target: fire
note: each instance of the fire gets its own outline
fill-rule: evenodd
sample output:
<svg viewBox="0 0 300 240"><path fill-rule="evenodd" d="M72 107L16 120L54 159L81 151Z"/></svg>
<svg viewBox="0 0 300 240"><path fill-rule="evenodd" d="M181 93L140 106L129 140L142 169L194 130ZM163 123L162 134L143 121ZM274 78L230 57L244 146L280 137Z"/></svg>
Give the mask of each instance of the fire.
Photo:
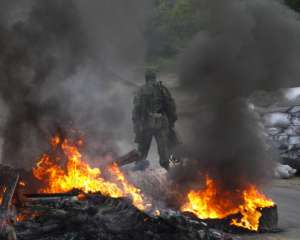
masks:
<svg viewBox="0 0 300 240"><path fill-rule="evenodd" d="M20 187L25 187L26 185L27 184L23 181L20 181L19 184Z"/></svg>
<svg viewBox="0 0 300 240"><path fill-rule="evenodd" d="M7 190L5 186L2 186L0 189L0 207L2 205L3 201L3 196L6 191Z"/></svg>
<svg viewBox="0 0 300 240"><path fill-rule="evenodd" d="M59 136L58 135L54 136L51 140L51 145L54 150L59 144L60 144L61 140Z"/></svg>
<svg viewBox="0 0 300 240"><path fill-rule="evenodd" d="M258 231L261 214L259 210L260 209L274 206L274 202L261 193L254 185L247 186L244 190L230 191L223 191L219 189L215 181L207 176L205 185L203 190L194 191L194 190L190 191L187 196L188 200L181 208L182 211L187 212L191 212L201 219L222 219L235 214L241 214L241 219L232 219L231 225L248 229L252 231Z"/></svg>
<svg viewBox="0 0 300 240"><path fill-rule="evenodd" d="M154 212L154 215L158 217L162 214L160 212L157 208Z"/></svg>
<svg viewBox="0 0 300 240"><path fill-rule="evenodd" d="M18 214L16 217L16 221L18 222L22 222L26 220L26 216L22 214Z"/></svg>
<svg viewBox="0 0 300 240"><path fill-rule="evenodd" d="M26 211L24 212L18 213L16 216L15 221L18 222L22 222L26 221L30 219L34 219L42 215L40 214L42 213L35 211Z"/></svg>
<svg viewBox="0 0 300 240"><path fill-rule="evenodd" d="M128 182L123 173L122 173L117 165L118 164L113 164L109 167L109 171L113 176L117 177L116 178L120 183L123 188L125 195L131 195L132 199L134 205L141 210L145 210L145 206L144 202L143 197L141 194L141 190L135 187Z"/></svg>
<svg viewBox="0 0 300 240"><path fill-rule="evenodd" d="M144 197L140 190L128 182L124 175L116 164L113 164L105 169L105 176L109 176L109 180L103 177L102 169L98 168L93 168L85 161L79 148L83 144L83 140L72 141L69 139L62 139L58 136L54 136L51 141L52 150L50 154L43 154L33 169L33 175L46 185L39 191L42 193L58 193L67 192L76 189L83 191L85 193L95 193L100 192L101 194L115 198L122 197L130 197L132 200L134 205L141 210L145 210ZM66 159L64 165L63 163L63 159ZM58 153L61 151L60 156Z"/></svg>

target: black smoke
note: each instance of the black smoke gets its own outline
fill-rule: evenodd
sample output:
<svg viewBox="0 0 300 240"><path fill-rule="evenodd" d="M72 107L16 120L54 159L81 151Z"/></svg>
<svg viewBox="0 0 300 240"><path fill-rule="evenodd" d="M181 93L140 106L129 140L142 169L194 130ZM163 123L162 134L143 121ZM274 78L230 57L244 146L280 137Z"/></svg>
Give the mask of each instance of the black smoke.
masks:
<svg viewBox="0 0 300 240"><path fill-rule="evenodd" d="M51 136L59 125L64 124L71 120L63 103L69 99L65 95L59 94L59 84L75 71L85 54L84 49L84 40L77 11L72 1L48 0L31 2L30 10L27 15L8 21L2 21L0 27L0 94L8 109L8 115L4 129L3 162L11 164L21 164L26 165L26 161L32 161L36 153L40 151L44 141ZM7 13L12 9L12 5L8 4Z"/></svg>
<svg viewBox="0 0 300 240"><path fill-rule="evenodd" d="M107 151L117 151L121 154L131 150L134 148L133 140L134 138L132 129L131 116L133 96L139 82L143 82L144 60L144 39L143 35L144 29L144 1L136 0L125 1L111 0L105 0L101 1L95 0L86 1L76 0L84 28L87 38L89 48L91 49L89 62L82 68L79 74L67 82L67 86L72 86L70 90L73 96L71 108L71 112L78 113L73 115L73 119L90 137L89 143L93 143L92 150L97 157L99 151L96 149L103 149L103 146L107 146Z"/></svg>
<svg viewBox="0 0 300 240"><path fill-rule="evenodd" d="M266 0L253 1L239 0L212 0L208 1L202 1L209 18L206 28L197 35L190 45L183 53L180 59L180 88L190 99L188 108L192 116L186 136L186 146L192 160L188 161L184 171L174 172L173 176L180 184L199 185L202 176L208 174L219 182L222 189L239 189L249 183L261 184L265 181L268 171L272 171L273 155L265 140L264 132L258 121L257 117L250 107L247 98L256 90L263 90L270 91L285 87L299 86L300 60L300 46L299 42L300 32L300 24L297 14L278 1Z"/></svg>
<svg viewBox="0 0 300 240"><path fill-rule="evenodd" d="M136 82L144 68L143 37L143 1L134 0L124 3L119 1L35 0L26 0L22 1L0 1L0 97L7 112L1 137L3 138L2 161L8 164L20 167L31 167L35 160L48 146L49 138L58 131L63 132L71 129L79 129L85 136L90 144L86 149L94 154L118 151L119 145L126 149L132 148L130 141L130 117L132 97Z"/></svg>

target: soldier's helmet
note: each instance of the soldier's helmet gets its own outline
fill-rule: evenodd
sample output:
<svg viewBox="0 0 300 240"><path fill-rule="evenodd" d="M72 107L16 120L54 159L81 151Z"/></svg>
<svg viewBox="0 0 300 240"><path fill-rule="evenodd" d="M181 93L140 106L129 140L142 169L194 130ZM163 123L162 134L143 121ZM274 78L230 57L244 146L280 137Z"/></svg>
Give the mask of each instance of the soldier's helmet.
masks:
<svg viewBox="0 0 300 240"><path fill-rule="evenodd" d="M148 68L147 70L146 68L145 74L145 78L146 82L155 82L157 77L157 71L153 68Z"/></svg>

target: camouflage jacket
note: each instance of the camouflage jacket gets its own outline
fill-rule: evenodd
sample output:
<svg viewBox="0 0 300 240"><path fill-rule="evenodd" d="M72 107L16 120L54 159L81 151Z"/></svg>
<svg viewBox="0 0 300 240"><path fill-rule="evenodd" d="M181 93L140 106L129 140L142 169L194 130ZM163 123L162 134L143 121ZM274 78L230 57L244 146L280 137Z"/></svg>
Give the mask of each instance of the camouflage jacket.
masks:
<svg viewBox="0 0 300 240"><path fill-rule="evenodd" d="M133 109L132 118L135 130L136 131L146 125L148 118L151 113L160 113L166 116L168 120L171 127L173 126L177 119L176 106L175 102L171 95L169 91L160 81L155 84L146 84L141 87L136 93L134 99L134 105Z"/></svg>

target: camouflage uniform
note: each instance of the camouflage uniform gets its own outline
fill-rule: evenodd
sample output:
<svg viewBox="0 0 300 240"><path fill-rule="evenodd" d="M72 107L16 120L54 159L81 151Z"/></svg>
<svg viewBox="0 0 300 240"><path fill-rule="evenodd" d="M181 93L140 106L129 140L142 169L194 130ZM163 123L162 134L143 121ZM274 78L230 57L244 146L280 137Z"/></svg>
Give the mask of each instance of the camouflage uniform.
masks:
<svg viewBox="0 0 300 240"><path fill-rule="evenodd" d="M136 136L135 142L138 144L138 149L141 154L143 159L146 159L151 145L152 137L156 139L160 161L160 165L168 170L169 165L170 151L170 145L172 141L170 141L170 134L174 127L175 122L177 119L176 108L175 103L168 89L160 82L156 81L156 75L152 72L146 72L146 84L141 87L136 94L134 100L134 106L132 120L133 118L134 129Z"/></svg>
<svg viewBox="0 0 300 240"><path fill-rule="evenodd" d="M8 224L5 224L3 227L1 232L0 233L0 239L3 240L17 240L17 238L15 230L13 226Z"/></svg>

